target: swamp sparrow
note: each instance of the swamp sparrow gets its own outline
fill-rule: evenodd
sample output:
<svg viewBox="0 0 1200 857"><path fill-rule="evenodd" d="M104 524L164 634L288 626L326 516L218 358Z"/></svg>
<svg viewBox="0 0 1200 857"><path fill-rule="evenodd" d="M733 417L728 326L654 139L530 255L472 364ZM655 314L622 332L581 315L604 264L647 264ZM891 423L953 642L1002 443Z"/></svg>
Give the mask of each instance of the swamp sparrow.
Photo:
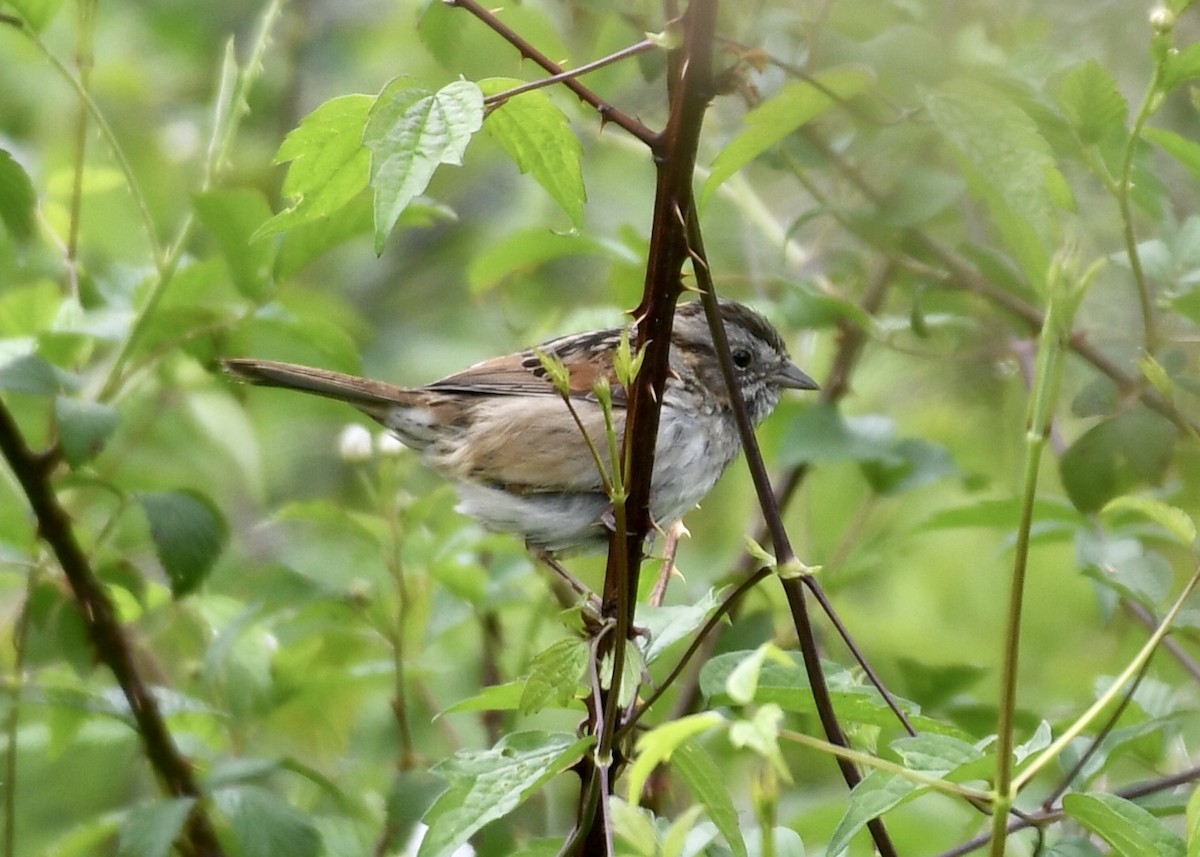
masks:
<svg viewBox="0 0 1200 857"><path fill-rule="evenodd" d="M607 464L604 412L593 390L598 377L611 382L614 428L623 437L626 398L614 375L613 358L624 331L614 328L562 336L520 353L493 358L420 388L406 388L305 366L253 359L228 359L223 366L235 377L256 384L299 390L347 402L390 429L405 445L420 451L426 464L455 483L460 499L459 510L480 520L489 529L521 534L532 549L551 553L602 548L607 539L603 520L610 506L593 454L582 437L581 424ZM652 482L651 504L654 521L664 525L675 522L704 498L741 448L737 426L701 302L681 304L676 311ZM776 408L783 388L816 390L818 385L792 362L780 335L762 316L737 302L720 303L738 384L749 414L756 426ZM561 362L569 373L571 410L539 358L539 353Z"/></svg>

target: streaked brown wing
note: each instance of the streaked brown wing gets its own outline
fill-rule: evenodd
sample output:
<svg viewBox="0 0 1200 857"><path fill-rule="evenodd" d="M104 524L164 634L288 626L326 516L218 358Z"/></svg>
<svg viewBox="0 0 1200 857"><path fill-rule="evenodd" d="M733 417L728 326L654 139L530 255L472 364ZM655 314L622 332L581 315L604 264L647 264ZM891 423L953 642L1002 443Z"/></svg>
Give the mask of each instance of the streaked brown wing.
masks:
<svg viewBox="0 0 1200 857"><path fill-rule="evenodd" d="M423 388L431 391L486 395L519 396L559 396L537 355L537 351L561 360L568 370L572 398L594 399L593 387L601 376L606 376L613 392L613 402L622 406L625 402L625 392L617 382L612 366L612 351L619 333L613 329L559 338L522 352L489 359L432 383Z"/></svg>

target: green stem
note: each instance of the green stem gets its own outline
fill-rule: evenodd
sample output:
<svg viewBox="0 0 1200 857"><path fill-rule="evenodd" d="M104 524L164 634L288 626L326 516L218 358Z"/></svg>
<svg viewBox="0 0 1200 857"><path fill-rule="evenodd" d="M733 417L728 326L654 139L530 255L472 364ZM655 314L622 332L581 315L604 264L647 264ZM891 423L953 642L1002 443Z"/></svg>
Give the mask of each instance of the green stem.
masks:
<svg viewBox="0 0 1200 857"><path fill-rule="evenodd" d="M27 577L25 597L13 630L13 647L14 651L13 678L5 727L7 746L4 774L4 824L3 857L14 857L15 851L18 736L21 712L21 704L25 682L24 675L26 644L29 632L32 598L39 578L39 566L33 565Z"/></svg>
<svg viewBox="0 0 1200 857"><path fill-rule="evenodd" d="M1007 818L1015 796L1013 777L1013 751L1015 743L1015 720L1023 598L1027 576L1030 541L1041 459L1052 425L1053 409L1057 397L1073 313L1081 287L1073 277L1074 268L1070 265L1071 275L1065 272L1060 261L1056 260L1047 276L1048 306L1038 345L1037 361L1027 419L1026 448L1021 507L1007 615L997 730L996 769L991 850L992 857L1004 857Z"/></svg>
<svg viewBox="0 0 1200 857"><path fill-rule="evenodd" d="M1158 61L1155 65L1153 76L1137 112L1131 131L1122 156L1120 173L1115 189L1116 199L1122 221L1123 238L1137 294L1144 327L1144 346L1148 354L1154 354L1158 345L1158 334L1151 292L1142 263L1133 218L1131 195L1133 184L1132 176L1134 159L1147 120L1156 111L1161 99L1160 89L1164 68L1163 61Z"/></svg>
<svg viewBox="0 0 1200 857"><path fill-rule="evenodd" d="M1121 694L1123 689L1139 672L1166 636L1175 620L1200 580L1200 567L1198 567L1156 630L1104 694L1031 763L1014 782L1014 786L1018 791L1059 756L1066 747L1077 737Z"/></svg>
<svg viewBox="0 0 1200 857"><path fill-rule="evenodd" d="M200 192L210 190L227 156L242 120L249 111L246 96L262 71L270 34L282 12L284 0L270 0L262 16L258 34L246 63L236 72L235 81L227 95L224 74L214 113L213 128L207 152ZM101 401L109 400L122 386L126 366L172 281L195 226L195 212L189 211L181 224L175 239L165 251L155 246L157 278L108 372L97 398ZM148 227L153 228L149 213L145 212ZM226 67L231 63L227 56Z"/></svg>
<svg viewBox="0 0 1200 857"><path fill-rule="evenodd" d="M129 160L103 113L90 94L84 82L74 75L64 62L55 55L28 24L21 22L18 28L30 41L46 60L75 91L77 97L111 150L137 208L150 245L156 267L161 267L163 256L162 244L155 230L154 221L145 198Z"/></svg>
<svg viewBox="0 0 1200 857"><path fill-rule="evenodd" d="M989 801L990 796L984 792L949 782L941 778L907 768L902 765L859 751L823 740L803 733L781 730L779 734L780 738L848 760L856 764L900 776L910 781L949 796L963 798L974 801Z"/></svg>
<svg viewBox="0 0 1200 857"><path fill-rule="evenodd" d="M78 269L78 244L81 220L84 177L87 147L88 109L83 100L79 99L76 118L75 139L74 177L71 197L66 254L67 293L78 300L79 294ZM90 73L94 63L94 53L93 48L97 0L82 0L78 7L79 28L75 59L80 87L85 91L89 89Z"/></svg>

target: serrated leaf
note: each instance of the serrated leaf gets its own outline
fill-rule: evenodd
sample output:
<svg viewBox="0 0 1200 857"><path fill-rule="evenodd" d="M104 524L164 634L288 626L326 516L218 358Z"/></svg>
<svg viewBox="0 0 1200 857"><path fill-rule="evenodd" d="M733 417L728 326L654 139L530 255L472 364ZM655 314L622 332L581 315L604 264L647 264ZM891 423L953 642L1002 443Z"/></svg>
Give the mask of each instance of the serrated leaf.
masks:
<svg viewBox="0 0 1200 857"><path fill-rule="evenodd" d="M829 70L818 75L811 81L801 81L788 84L777 94L750 111L743 120L745 129L714 158L710 174L700 193L699 205L702 209L720 185L742 168L805 124L840 102L850 99L868 87L874 79L866 69L849 67Z"/></svg>
<svg viewBox="0 0 1200 857"><path fill-rule="evenodd" d="M483 97L478 85L469 81L456 81L431 94L406 77L388 83L375 101L363 134L363 142L370 151L370 182L375 194L375 249L378 254L402 212L417 195L423 193L437 168L442 164L459 165L467 145L483 121Z"/></svg>
<svg viewBox="0 0 1200 857"><path fill-rule="evenodd" d="M121 825L118 848L118 857L166 857L171 851L195 802L196 798L178 798L167 800L162 800L133 808L126 816Z"/></svg>
<svg viewBox="0 0 1200 857"><path fill-rule="evenodd" d="M743 839L737 813L730 792L730 785L725 774L696 740L688 740L676 747L671 757L674 767L691 792L694 799L704 806L708 814L736 857L747 857L747 848Z"/></svg>
<svg viewBox="0 0 1200 857"><path fill-rule="evenodd" d="M187 491L142 492L138 498L147 516L157 555L168 576L174 597L181 598L195 590L202 584L222 551L227 535L227 529L224 519L208 499L196 493Z"/></svg>
<svg viewBox="0 0 1200 857"><path fill-rule="evenodd" d="M1101 510L1101 514L1113 514L1121 512L1132 512L1149 519L1160 526L1185 546L1192 544L1196 538L1196 526L1190 516L1182 509L1148 497L1124 495L1109 501Z"/></svg>
<svg viewBox="0 0 1200 857"><path fill-rule="evenodd" d="M919 787L913 782L899 775L875 770L868 773L851 791L846 811L831 836L826 848L828 854L840 854L849 844L851 839L871 821L912 797Z"/></svg>
<svg viewBox="0 0 1200 857"><path fill-rule="evenodd" d="M14 160L9 152L0 148L0 219L16 243L24 243L33 236L35 228L36 193L32 181L21 165Z"/></svg>
<svg viewBox="0 0 1200 857"><path fill-rule="evenodd" d="M583 147L572 131L567 117L554 103L544 90L533 90L508 99L487 114L483 127L505 150L523 173L531 174L561 207L576 228L581 227L586 194L582 172ZM484 96L492 96L519 85L524 81L508 78L491 78L478 82Z"/></svg>
<svg viewBox="0 0 1200 857"><path fill-rule="evenodd" d="M65 459L74 469L96 457L118 425L118 414L115 408L105 404L60 396L55 399L55 408L59 439Z"/></svg>
<svg viewBox="0 0 1200 857"><path fill-rule="evenodd" d="M1058 100L1076 133L1085 145L1096 144L1118 129L1123 129L1128 110L1127 104L1110 73L1098 61L1090 60L1072 69L1064 79L1058 90Z"/></svg>
<svg viewBox="0 0 1200 857"><path fill-rule="evenodd" d="M577 688L589 658L589 646L584 640L572 637L557 641L536 655L532 659L530 672L520 699L520 711L527 715L539 712L551 704L564 707L574 700Z"/></svg>
<svg viewBox="0 0 1200 857"><path fill-rule="evenodd" d="M786 653L784 662L769 661L763 662L752 697L755 703L775 703L790 712L812 714L816 710L802 658L798 653ZM835 710L842 722L880 726L895 726L895 715L874 687L863 686L850 672L831 664L823 664ZM722 705L736 701L728 694L727 685L732 672L755 652L751 651L738 651L721 654L709 660L701 670L700 685L702 693L711 704ZM936 719L920 715L918 706L908 700L893 695L894 700L916 728L924 732L943 734L960 734L958 730Z"/></svg>
<svg viewBox="0 0 1200 857"><path fill-rule="evenodd" d="M929 96L926 103L931 117L958 157L972 193L985 204L1004 241L1030 282L1041 283L1049 266L1049 248L1059 246L1059 225L1056 213L1056 197L1068 185L1056 166L1052 150L1041 136L1034 121L1012 101L995 90L976 81L957 79L943 86Z"/></svg>
<svg viewBox="0 0 1200 857"><path fill-rule="evenodd" d="M577 739L571 734L526 731L508 734L492 749L480 751L461 751L434 766L432 770L450 781L450 787L439 796L423 818L429 829L418 851L418 857L447 857L483 826L508 814L553 777L567 770L579 760L593 739L590 735Z"/></svg>
<svg viewBox="0 0 1200 857"><path fill-rule="evenodd" d="M718 712L708 711L675 719L652 729L638 739L635 759L629 769L627 777L627 792L629 804L636 806L639 802L644 786L656 767L670 759L677 748L687 741L725 723L725 719Z"/></svg>
<svg viewBox="0 0 1200 857"><path fill-rule="evenodd" d="M283 854L292 857L317 857L322 851L321 838L309 814L303 812L269 791L259 786L249 785L226 790L231 793L233 808L230 814L233 831L241 847L240 853L248 857L278 857Z"/></svg>
<svg viewBox="0 0 1200 857"><path fill-rule="evenodd" d="M270 209L262 193L244 188L212 190L195 196L194 204L199 221L216 241L229 268L234 284L243 295L260 302L267 298L276 248L275 242L251 241L254 233L272 217Z"/></svg>
<svg viewBox="0 0 1200 857"><path fill-rule="evenodd" d="M288 134L276 155L276 163L291 163L281 193L294 201L291 207L269 219L250 238L255 241L328 216L342 208L368 185L370 154L363 144L363 135L373 100L368 94L353 94L330 99L303 119L298 127Z"/></svg>
<svg viewBox="0 0 1200 857"><path fill-rule="evenodd" d="M991 761L976 745L959 738L946 735L923 734L916 736L907 736L896 739L890 746L900 755L906 768L939 778L947 778L950 774L970 765L973 773L977 764L982 761L990 765Z"/></svg>
<svg viewBox="0 0 1200 857"><path fill-rule="evenodd" d="M661 857L661 842L654 823L654 815L648 810L629 804L617 796L609 798L608 811L611 817L614 839L621 847L615 852L623 857Z"/></svg>
<svg viewBox="0 0 1200 857"><path fill-rule="evenodd" d="M1185 857L1185 847L1182 840L1146 810L1123 798L1106 793L1070 793L1063 798L1063 808L1067 815L1111 845L1116 853L1126 857Z"/></svg>

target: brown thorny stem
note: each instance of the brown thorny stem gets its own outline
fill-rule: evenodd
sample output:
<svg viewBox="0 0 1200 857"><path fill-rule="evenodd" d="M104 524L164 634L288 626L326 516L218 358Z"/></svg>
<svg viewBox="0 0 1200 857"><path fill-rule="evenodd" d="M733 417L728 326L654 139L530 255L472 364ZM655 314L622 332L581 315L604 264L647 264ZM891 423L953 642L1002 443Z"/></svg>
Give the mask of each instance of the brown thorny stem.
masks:
<svg viewBox="0 0 1200 857"><path fill-rule="evenodd" d="M187 857L221 857L224 853L201 801L203 797L190 764L176 746L154 695L137 670L134 652L120 625L113 606L74 533L69 515L60 503L51 484L47 459L28 448L8 408L0 401L0 452L19 482L36 519L39 537L52 549L69 584L99 660L112 671L127 702L148 759L166 792L174 797L196 800L177 844Z"/></svg>
<svg viewBox="0 0 1200 857"><path fill-rule="evenodd" d="M631 634L642 548L653 524L649 515L649 493L662 395L667 377L670 330L684 262L695 256L699 236L682 212L694 212L691 185L703 115L715 92L712 58L718 0L694 0L683 17L683 45L668 56L669 120L660 135L611 106L472 0L448 0L449 4L465 8L599 112L603 120L617 124L650 147L657 167L657 190L643 301L635 312L638 328L637 347L646 353L642 368L629 393L623 459L628 475L625 514L616 514L617 526L612 534L602 602L602 616L616 622L611 637L611 685L593 694L591 729L599 728L596 756L582 759L577 768L588 795L600 779L609 790L623 761L612 739L621 728L618 700L625 653L623 643ZM800 639L808 641L806 663L816 667L810 675L826 732L832 741L845 743L819 669L816 644L799 580L784 582ZM738 400L737 411L746 433L743 440L780 561L794 559L743 405ZM607 854L612 846L607 824L595 829L596 815L604 816L604 799L582 801L577 826L580 854ZM895 854L882 823L875 819L869 827L881 854ZM859 780L856 768L838 761L850 786ZM732 370L726 344L722 354L725 371ZM667 2L667 18L677 16L676 4ZM716 301L709 283L709 299ZM818 599L830 611L828 600Z"/></svg>

